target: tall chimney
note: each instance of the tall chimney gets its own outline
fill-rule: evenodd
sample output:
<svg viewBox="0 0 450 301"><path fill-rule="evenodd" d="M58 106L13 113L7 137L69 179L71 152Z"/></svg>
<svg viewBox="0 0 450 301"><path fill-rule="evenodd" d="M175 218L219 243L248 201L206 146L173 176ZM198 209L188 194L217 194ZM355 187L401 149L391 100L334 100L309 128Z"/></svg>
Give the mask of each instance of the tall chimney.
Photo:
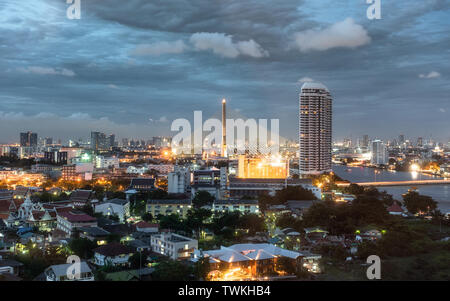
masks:
<svg viewBox="0 0 450 301"><path fill-rule="evenodd" d="M221 151L221 155L222 157L226 157L226 117L226 99L223 99L222 102L222 140Z"/></svg>

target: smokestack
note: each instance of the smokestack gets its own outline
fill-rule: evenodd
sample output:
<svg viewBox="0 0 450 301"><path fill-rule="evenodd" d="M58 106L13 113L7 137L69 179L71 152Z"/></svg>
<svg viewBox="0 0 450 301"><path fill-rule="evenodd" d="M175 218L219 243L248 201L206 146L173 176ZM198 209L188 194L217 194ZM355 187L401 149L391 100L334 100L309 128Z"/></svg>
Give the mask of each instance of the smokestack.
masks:
<svg viewBox="0 0 450 301"><path fill-rule="evenodd" d="M222 140L221 151L221 155L222 157L226 157L226 99L223 99L222 102Z"/></svg>

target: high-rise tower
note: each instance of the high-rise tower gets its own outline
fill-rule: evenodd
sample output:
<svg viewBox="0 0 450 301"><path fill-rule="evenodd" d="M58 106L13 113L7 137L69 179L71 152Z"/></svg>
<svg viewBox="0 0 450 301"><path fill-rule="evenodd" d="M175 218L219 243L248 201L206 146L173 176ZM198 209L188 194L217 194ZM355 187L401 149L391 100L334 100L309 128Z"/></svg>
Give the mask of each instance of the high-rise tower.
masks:
<svg viewBox="0 0 450 301"><path fill-rule="evenodd" d="M223 99L222 102L222 138L221 151L221 155L222 157L226 157L227 153L226 136L226 99Z"/></svg>
<svg viewBox="0 0 450 301"><path fill-rule="evenodd" d="M300 175L314 175L332 171L331 160L332 138L332 98L330 92L323 84L311 82L303 83L300 94L299 105L299 152L300 150L299 171Z"/></svg>

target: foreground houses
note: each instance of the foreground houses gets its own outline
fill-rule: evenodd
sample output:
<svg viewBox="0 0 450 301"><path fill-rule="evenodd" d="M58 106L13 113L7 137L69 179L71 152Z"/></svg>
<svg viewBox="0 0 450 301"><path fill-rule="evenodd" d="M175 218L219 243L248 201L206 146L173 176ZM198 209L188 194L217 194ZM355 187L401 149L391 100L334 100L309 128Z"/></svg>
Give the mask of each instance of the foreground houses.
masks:
<svg viewBox="0 0 450 301"><path fill-rule="evenodd" d="M107 244L94 249L94 263L99 266L109 266L107 265L118 267L129 267L129 258L133 255L133 251L129 247L117 242L113 242L108 244Z"/></svg>
<svg viewBox="0 0 450 301"><path fill-rule="evenodd" d="M159 224L154 224L148 223L144 221L141 221L137 223L136 222L135 227L137 232L150 233L158 233L159 231Z"/></svg>
<svg viewBox="0 0 450 301"><path fill-rule="evenodd" d="M167 256L174 260L185 259L189 259L196 249L198 249L198 241L187 237L172 233L164 233L160 234L151 236L151 245L153 252L161 254Z"/></svg>
<svg viewBox="0 0 450 301"><path fill-rule="evenodd" d="M210 271L209 276L211 280L249 280L262 277L271 276L278 276L287 275L283 265L283 261L294 268L294 270L298 270L302 267L306 268L308 271L316 273L320 272L319 265L320 255L305 253L305 254L280 248L271 244L263 243L261 244L238 244L227 247L222 246L219 250L196 251L193 256L192 260L196 261L203 257L209 259Z"/></svg>
<svg viewBox="0 0 450 301"><path fill-rule="evenodd" d="M47 268L44 273L46 281L94 281L94 275L92 271L86 262L80 262L79 276L69 279L68 275L74 275L75 271L73 268L73 264L67 264L53 265Z"/></svg>

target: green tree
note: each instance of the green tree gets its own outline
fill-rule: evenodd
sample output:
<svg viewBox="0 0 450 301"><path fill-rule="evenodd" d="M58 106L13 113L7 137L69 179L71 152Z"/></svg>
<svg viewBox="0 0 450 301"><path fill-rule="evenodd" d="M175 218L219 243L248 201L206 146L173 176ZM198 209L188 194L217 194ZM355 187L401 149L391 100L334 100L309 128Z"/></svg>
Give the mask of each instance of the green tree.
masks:
<svg viewBox="0 0 450 301"><path fill-rule="evenodd" d="M206 191L197 191L192 201L193 206L196 208L200 208L206 205L211 205L214 201L215 199L213 195Z"/></svg>
<svg viewBox="0 0 450 301"><path fill-rule="evenodd" d="M147 212L141 216L142 220L146 221L147 222L151 222L153 219L153 217L151 213L149 212Z"/></svg>
<svg viewBox="0 0 450 301"><path fill-rule="evenodd" d="M134 253L129 259L130 267L133 269L138 269L144 267L145 267L148 262L147 257L148 256L144 253L136 252L138 253Z"/></svg>
<svg viewBox="0 0 450 301"><path fill-rule="evenodd" d="M210 218L212 215L212 211L207 209L199 208L193 208L195 209L190 209L187 214L186 222L185 223L187 227L191 230L196 232L197 237L199 237L200 230L201 232L205 226L206 220Z"/></svg>
<svg viewBox="0 0 450 301"><path fill-rule="evenodd" d="M189 266L180 262L176 261L169 260L165 261L159 263L155 268L155 270L152 274L152 279L156 281L186 281L191 280L191 276L194 270Z"/></svg>
<svg viewBox="0 0 450 301"><path fill-rule="evenodd" d="M76 255L82 258L83 258L87 259L92 257L93 255L93 249L97 247L96 243L86 238L74 238L76 239L72 239L69 243L69 249Z"/></svg>
<svg viewBox="0 0 450 301"><path fill-rule="evenodd" d="M425 213L429 213L437 208L437 202L433 200L433 198L429 196L424 195L420 195L420 194L414 191L409 192L403 196L404 203L407 209L410 213L415 214L420 212Z"/></svg>
<svg viewBox="0 0 450 301"><path fill-rule="evenodd" d="M289 186L285 188L277 191L274 198L277 202L278 204L282 204L289 200L315 200L317 199L313 192L300 186Z"/></svg>

